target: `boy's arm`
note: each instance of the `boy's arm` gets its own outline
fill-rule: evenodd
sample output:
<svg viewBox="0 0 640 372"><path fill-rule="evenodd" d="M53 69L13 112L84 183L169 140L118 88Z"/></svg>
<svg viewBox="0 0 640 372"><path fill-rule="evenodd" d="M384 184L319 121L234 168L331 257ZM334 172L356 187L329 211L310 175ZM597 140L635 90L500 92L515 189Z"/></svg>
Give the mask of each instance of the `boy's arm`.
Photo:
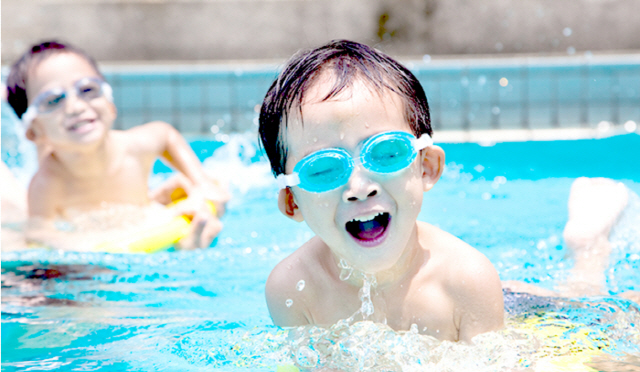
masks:
<svg viewBox="0 0 640 372"><path fill-rule="evenodd" d="M224 211L225 204L229 199L229 195L226 189L222 188L207 175L198 158L180 133L170 124L162 122L152 122L132 129L131 133L135 135L136 141L140 145L138 150L143 149L150 151L156 156L161 156L183 175L185 179L180 185L176 184L176 188L181 188L187 195L187 201L180 204L179 212L193 217L191 234L180 242L180 246L184 248L203 247L209 246L211 242L223 227L218 218ZM216 207L217 216L212 214L205 200L212 201Z"/></svg>
<svg viewBox="0 0 640 372"><path fill-rule="evenodd" d="M488 259L479 252L474 250L474 254L468 255L464 263L458 266L455 275L455 279L456 319L458 321L459 341L471 342L473 337L479 334L500 329L504 327L504 306L501 282L497 271Z"/></svg>
<svg viewBox="0 0 640 372"><path fill-rule="evenodd" d="M227 190L219 185L210 178L205 171L201 163L185 139L174 127L167 123L166 122L153 122L131 129L132 133L140 132L137 138L143 147L150 148L156 156L160 156L169 162L172 166L186 177L192 185L188 191L190 196L198 195L214 202L219 212L224 211L224 206L229 199L229 194Z"/></svg>

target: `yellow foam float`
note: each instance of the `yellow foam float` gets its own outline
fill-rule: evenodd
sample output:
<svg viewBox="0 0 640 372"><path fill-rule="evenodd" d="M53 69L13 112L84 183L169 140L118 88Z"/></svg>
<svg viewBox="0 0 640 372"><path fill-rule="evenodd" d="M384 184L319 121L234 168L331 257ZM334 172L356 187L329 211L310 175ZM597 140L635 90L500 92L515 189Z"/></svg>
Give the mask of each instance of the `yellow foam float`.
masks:
<svg viewBox="0 0 640 372"><path fill-rule="evenodd" d="M597 372L597 370L588 366L594 357L606 355L612 344L608 337L604 332L585 325L576 323L564 318L561 313L547 312L524 317L519 317L513 320L511 326L532 332L535 337L540 340L541 346L534 357L536 361L535 371L556 372Z"/></svg>
<svg viewBox="0 0 640 372"><path fill-rule="evenodd" d="M175 245L177 242L188 234L190 230L191 218L184 215L175 217L167 223L152 227L132 235L108 241L98 244L94 247L94 251L112 253L154 253L159 251L166 250ZM207 204L212 214L216 215L217 211L213 202L206 200ZM170 208L184 199L180 199L166 206Z"/></svg>

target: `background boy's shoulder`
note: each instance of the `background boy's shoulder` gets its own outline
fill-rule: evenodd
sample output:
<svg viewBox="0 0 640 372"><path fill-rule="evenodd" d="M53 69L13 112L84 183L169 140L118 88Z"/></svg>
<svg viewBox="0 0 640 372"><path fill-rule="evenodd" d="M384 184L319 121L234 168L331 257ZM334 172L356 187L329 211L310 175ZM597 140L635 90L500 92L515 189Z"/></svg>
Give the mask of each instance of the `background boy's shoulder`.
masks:
<svg viewBox="0 0 640 372"><path fill-rule="evenodd" d="M34 216L50 217L57 213L59 196L62 195L65 187L65 181L62 175L56 170L57 166L46 158L41 161L40 166L29 183L27 194L29 215Z"/></svg>
<svg viewBox="0 0 640 372"><path fill-rule="evenodd" d="M159 154L163 151L170 136L177 132L169 123L159 121L155 121L139 125L123 131L117 130L112 130L112 136L115 141L126 148L129 152L150 153Z"/></svg>

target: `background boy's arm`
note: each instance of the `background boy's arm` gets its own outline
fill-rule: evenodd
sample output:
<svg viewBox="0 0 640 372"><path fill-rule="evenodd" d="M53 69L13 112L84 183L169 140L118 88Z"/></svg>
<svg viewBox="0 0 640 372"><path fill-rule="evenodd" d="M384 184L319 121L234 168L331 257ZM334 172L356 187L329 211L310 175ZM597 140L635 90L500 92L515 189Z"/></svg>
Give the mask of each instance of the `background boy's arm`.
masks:
<svg viewBox="0 0 640 372"><path fill-rule="evenodd" d="M223 226L217 217L223 213L226 202L230 199L226 189L222 188L207 175L198 158L180 133L168 123L160 122L153 122L131 129L131 131L141 148L148 149L157 156L161 156L185 177L175 177L150 195L155 200L166 203L170 201L168 195L177 190L182 191L188 198L175 210L179 213L192 216L192 232L178 244L183 248L205 247L209 246L211 242L220 231ZM217 215L213 215L205 201L210 200L216 205Z"/></svg>
<svg viewBox="0 0 640 372"><path fill-rule="evenodd" d="M504 327L504 306L501 282L496 270L489 260L479 252L474 250L474 254L466 255L465 261L460 264L453 274L455 279L454 292L456 303L456 317L458 321L459 337L460 341L470 342L473 337L479 334L500 329Z"/></svg>

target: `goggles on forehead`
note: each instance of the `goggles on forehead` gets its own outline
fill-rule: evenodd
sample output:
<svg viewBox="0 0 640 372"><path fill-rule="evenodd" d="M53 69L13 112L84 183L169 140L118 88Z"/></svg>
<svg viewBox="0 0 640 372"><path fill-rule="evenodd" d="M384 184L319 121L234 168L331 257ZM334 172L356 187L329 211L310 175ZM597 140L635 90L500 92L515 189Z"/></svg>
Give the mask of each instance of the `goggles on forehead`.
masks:
<svg viewBox="0 0 640 372"><path fill-rule="evenodd" d="M69 95L74 95L78 98L87 102L100 97L106 97L109 101L113 101L112 90L109 84L98 78L90 77L86 77L75 82L72 87L66 90L61 88L55 88L38 94L22 116L22 121L27 128L38 115L50 113L58 110L64 106L66 100Z"/></svg>
<svg viewBox="0 0 640 372"><path fill-rule="evenodd" d="M280 174L276 180L280 188L297 186L306 191L314 193L320 193L330 191L345 185L350 177L355 165L352 157L346 150L339 148L328 148L317 151L306 156L295 165L293 173L288 175ZM369 171L379 174L391 174L408 168L416 158L420 150L433 145L432 138L425 134L418 139L410 133L401 131L390 131L377 134L367 139L362 145L358 159L360 164Z"/></svg>

